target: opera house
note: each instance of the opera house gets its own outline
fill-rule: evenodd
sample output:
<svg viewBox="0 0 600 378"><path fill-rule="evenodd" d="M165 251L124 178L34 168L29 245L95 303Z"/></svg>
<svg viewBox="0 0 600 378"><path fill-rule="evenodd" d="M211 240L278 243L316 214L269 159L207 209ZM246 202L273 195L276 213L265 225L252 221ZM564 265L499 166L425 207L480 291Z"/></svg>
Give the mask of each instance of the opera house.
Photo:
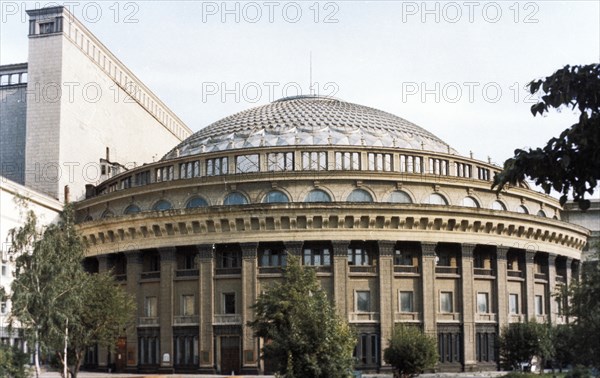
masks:
<svg viewBox="0 0 600 378"><path fill-rule="evenodd" d="M537 192L524 185L497 192L491 189L491 180L500 167L460 155L449 145L421 127L389 113L329 97L299 96L280 100L226 117L183 140L160 160L121 172L96 185L88 185L85 199L76 204L80 232L89 247L86 265L90 271L112 270L118 283L137 298L136 324L119 340L117 352L90 351L87 364L135 372L268 373L271 365L259 357L263 340L255 338L246 323L254 317L250 308L259 294L280 278L288 255L300 256L304 265L312 267L338 310L357 330L356 356L357 370L378 371L389 368L381 358L395 323L412 323L437 337L440 357L437 371L488 370L497 368L496 338L503 325L533 319L561 324L560 305L552 295L556 288L579 274L581 255L589 230L561 220L561 207L556 199Z"/></svg>

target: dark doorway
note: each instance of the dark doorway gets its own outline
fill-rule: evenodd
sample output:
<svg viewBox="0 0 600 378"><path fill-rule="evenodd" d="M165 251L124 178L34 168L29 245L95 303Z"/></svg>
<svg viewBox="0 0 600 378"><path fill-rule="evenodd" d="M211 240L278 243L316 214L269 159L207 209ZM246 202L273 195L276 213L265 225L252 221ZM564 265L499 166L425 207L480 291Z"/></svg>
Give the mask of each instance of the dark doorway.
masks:
<svg viewBox="0 0 600 378"><path fill-rule="evenodd" d="M123 372L126 366L126 351L127 341L126 337L119 337L117 343L116 354L115 369L117 373Z"/></svg>
<svg viewBox="0 0 600 378"><path fill-rule="evenodd" d="M221 336L220 341L221 339L221 374L239 374L241 370L240 345L240 336Z"/></svg>

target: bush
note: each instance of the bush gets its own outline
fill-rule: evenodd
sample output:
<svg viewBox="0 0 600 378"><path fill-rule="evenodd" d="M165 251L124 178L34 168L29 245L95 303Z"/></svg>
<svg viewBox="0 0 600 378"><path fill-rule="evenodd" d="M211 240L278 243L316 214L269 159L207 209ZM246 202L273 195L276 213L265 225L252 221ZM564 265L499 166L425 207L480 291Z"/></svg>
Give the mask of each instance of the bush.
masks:
<svg viewBox="0 0 600 378"><path fill-rule="evenodd" d="M434 367L438 359L436 343L435 339L425 334L417 327L400 324L396 326L392 338L389 343L389 347L384 350L384 360L394 368L394 377L408 377L422 373L426 369Z"/></svg>
<svg viewBox="0 0 600 378"><path fill-rule="evenodd" d="M592 377L591 373L589 369L581 365L577 365L572 371L565 376L565 378L590 378Z"/></svg>
<svg viewBox="0 0 600 378"><path fill-rule="evenodd" d="M0 344L0 377L21 378L29 377L29 373L26 367L28 360L28 355L22 352L18 348Z"/></svg>
<svg viewBox="0 0 600 378"><path fill-rule="evenodd" d="M538 366L544 366L544 360L552 357L554 353L554 349L548 325L532 322L526 323L512 323L503 328L499 341L501 363L505 368L515 370L520 370L523 364L531 365L533 357L537 357L541 359Z"/></svg>

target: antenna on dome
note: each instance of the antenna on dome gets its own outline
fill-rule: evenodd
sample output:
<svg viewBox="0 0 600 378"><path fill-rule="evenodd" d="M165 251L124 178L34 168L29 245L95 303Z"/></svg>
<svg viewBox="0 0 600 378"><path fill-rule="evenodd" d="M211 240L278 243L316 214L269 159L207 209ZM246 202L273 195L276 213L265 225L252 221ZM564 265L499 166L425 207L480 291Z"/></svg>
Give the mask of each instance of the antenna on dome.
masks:
<svg viewBox="0 0 600 378"><path fill-rule="evenodd" d="M309 95L313 95L313 90L312 71L312 51L310 51L309 58Z"/></svg>

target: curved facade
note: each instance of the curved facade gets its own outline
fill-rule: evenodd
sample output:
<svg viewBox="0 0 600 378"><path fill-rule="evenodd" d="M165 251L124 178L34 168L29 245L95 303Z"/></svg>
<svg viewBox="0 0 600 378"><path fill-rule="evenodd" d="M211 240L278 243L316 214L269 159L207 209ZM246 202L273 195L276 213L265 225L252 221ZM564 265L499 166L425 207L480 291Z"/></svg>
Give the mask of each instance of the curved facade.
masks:
<svg viewBox="0 0 600 378"><path fill-rule="evenodd" d="M382 111L329 98L304 96L281 100L227 117L196 133L169 152L161 161L126 171L89 190L87 199L76 204L80 230L89 247L87 262L91 270L113 270L116 279L138 299L137 325L120 340L116 360L102 352L90 354L90 363L104 366L114 362L120 370L243 373L269 372L269 361L260 360L260 343L245 324L254 317L250 307L260 293L279 277L288 255L300 255L304 264L313 267L338 310L357 329L356 367L363 370L386 369L382 355L395 323L410 322L437 336L440 355L439 371L496 369L495 339L501 326L531 318L563 323L558 304L551 296L557 285L563 285L578 274L580 257L589 231L561 220L561 209L557 200L524 187L515 187L498 194L490 189L492 177L499 167L459 155L440 139L412 123Z"/></svg>

